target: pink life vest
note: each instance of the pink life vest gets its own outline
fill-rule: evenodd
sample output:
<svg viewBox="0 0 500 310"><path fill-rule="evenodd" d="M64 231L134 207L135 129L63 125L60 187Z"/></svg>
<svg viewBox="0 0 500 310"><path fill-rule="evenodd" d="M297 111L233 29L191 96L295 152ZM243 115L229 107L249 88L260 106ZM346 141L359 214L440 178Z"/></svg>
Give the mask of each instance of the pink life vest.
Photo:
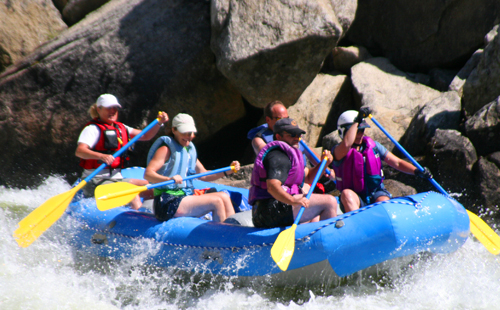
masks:
<svg viewBox="0 0 500 310"><path fill-rule="evenodd" d="M274 141L267 144L259 153L256 158L251 178L251 187L249 193L249 202L252 206L256 200L271 198L273 198L271 194L268 193L266 179L267 181L267 172L263 163L265 157L271 149L280 148L288 155L291 162L291 167L286 180L282 187L286 192L292 195L298 194L302 192L300 187L304 180L304 171L305 167L302 152L298 149L292 147L286 143L281 141Z"/></svg>
<svg viewBox="0 0 500 310"><path fill-rule="evenodd" d="M382 183L383 179L382 163L379 154L374 151L376 144L370 137L363 137L364 150L360 152L353 148L350 149L344 159L342 164L339 166L332 165L336 175L337 188L340 192L344 189L350 189L354 191L358 194L364 195L371 194L368 192L374 190ZM369 182L370 186L367 186L367 182Z"/></svg>

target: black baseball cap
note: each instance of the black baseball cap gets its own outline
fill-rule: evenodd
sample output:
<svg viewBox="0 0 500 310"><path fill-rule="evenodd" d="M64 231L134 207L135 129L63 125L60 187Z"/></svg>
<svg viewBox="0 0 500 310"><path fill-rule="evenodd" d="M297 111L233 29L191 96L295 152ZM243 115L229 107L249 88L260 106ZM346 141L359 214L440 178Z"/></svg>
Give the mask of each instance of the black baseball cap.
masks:
<svg viewBox="0 0 500 310"><path fill-rule="evenodd" d="M299 128L296 121L290 118L284 118L279 120L274 124L273 131L273 133L280 133L284 131L288 132L288 133L297 135L304 134L307 132Z"/></svg>

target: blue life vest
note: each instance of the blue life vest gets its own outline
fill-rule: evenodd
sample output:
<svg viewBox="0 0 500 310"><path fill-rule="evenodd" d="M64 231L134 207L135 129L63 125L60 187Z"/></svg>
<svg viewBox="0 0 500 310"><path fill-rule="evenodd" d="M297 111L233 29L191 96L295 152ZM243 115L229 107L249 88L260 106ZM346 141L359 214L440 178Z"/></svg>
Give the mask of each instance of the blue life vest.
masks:
<svg viewBox="0 0 500 310"><path fill-rule="evenodd" d="M179 174L183 179L187 176L196 174L195 170L197 159L197 153L194 144L191 142L188 147L183 147L174 139L169 136L162 136L156 140L149 150L147 157L147 164L151 161L157 149L165 145L170 149L171 154L169 159L165 163L157 172L158 174L169 177L172 177ZM172 184L157 188L160 189L171 189L169 190L183 189L188 196L193 193L193 185L191 180L182 182L182 184Z"/></svg>

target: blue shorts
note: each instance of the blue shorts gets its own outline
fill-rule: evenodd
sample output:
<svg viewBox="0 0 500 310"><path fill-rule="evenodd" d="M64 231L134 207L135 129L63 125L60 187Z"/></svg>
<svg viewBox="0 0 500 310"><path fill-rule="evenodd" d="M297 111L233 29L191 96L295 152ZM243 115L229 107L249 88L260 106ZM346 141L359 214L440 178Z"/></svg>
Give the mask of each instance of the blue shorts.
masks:
<svg viewBox="0 0 500 310"><path fill-rule="evenodd" d="M183 198L188 197L185 195L172 195L165 193L160 194L162 195L155 196L153 205L153 209L155 217L160 221L166 221L173 218Z"/></svg>
<svg viewBox="0 0 500 310"><path fill-rule="evenodd" d="M358 196L360 200L360 206L359 208L365 207L366 205L374 203L376 199L382 196L386 196L390 198L391 200L392 196L387 189L383 188L379 188L378 190L373 193L370 197L370 201L368 204L368 199L365 197L363 197L358 194ZM345 211L340 195L339 197L339 206L342 212L345 213Z"/></svg>

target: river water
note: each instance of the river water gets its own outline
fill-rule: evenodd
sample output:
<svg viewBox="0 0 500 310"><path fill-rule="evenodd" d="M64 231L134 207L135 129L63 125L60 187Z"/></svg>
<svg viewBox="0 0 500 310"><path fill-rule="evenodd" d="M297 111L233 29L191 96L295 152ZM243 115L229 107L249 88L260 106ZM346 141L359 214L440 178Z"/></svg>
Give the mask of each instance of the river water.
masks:
<svg viewBox="0 0 500 310"><path fill-rule="evenodd" d="M478 242L471 237L456 253L444 255L421 255L402 261L387 262L374 274L361 272L334 284L305 287L297 286L291 283L283 288L264 283L243 286L233 279L187 274L177 271L143 266L140 256L128 261L118 262L96 258L73 252L67 244L70 237L71 223L63 217L51 227L35 242L27 248L19 248L12 235L19 221L49 198L70 189L70 185L59 177L50 177L39 188L28 190L0 188L0 309L322 309L500 309L500 257L493 256Z"/></svg>

